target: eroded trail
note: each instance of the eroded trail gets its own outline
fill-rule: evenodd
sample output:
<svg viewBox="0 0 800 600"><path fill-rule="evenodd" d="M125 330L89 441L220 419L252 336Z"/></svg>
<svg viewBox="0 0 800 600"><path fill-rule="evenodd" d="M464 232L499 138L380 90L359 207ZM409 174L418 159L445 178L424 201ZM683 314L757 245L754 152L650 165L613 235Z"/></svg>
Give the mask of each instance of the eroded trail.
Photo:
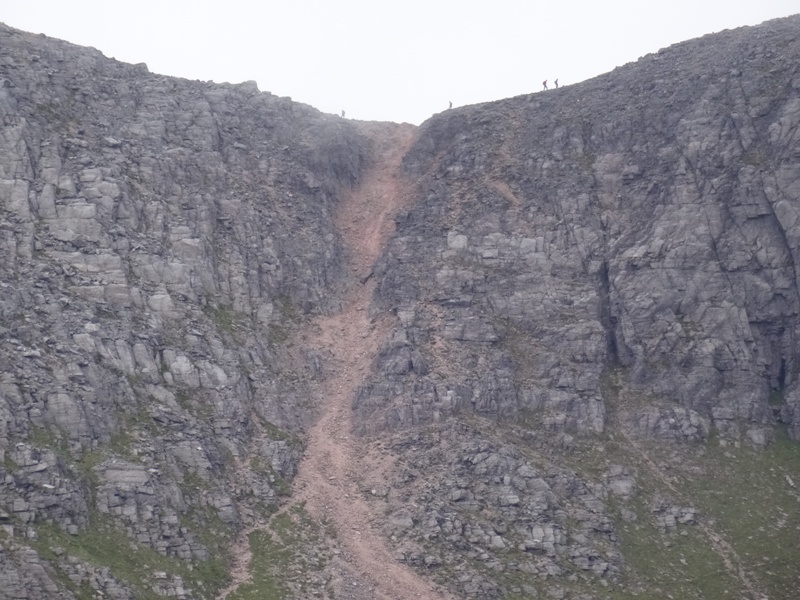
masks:
<svg viewBox="0 0 800 600"><path fill-rule="evenodd" d="M352 283L342 312L317 319L309 330L305 342L330 358L330 373L320 390L321 418L309 432L306 453L294 482L293 503L303 503L313 517L334 524L337 540L344 553L342 559L349 574L357 579L365 597L393 600L446 597L414 572L394 558L376 527L381 501L367 501L359 487L365 480L378 481L390 459L369 448L368 442L352 436L352 401L389 331L389 321L379 317L370 317L369 308L375 284L372 279L362 283L393 231L395 214L407 203L408 198L400 173L400 163L413 139L415 128L407 125L363 124L363 131L375 141L375 164L361 185L342 202L336 220L347 246ZM361 596L340 589L336 596L356 598Z"/></svg>

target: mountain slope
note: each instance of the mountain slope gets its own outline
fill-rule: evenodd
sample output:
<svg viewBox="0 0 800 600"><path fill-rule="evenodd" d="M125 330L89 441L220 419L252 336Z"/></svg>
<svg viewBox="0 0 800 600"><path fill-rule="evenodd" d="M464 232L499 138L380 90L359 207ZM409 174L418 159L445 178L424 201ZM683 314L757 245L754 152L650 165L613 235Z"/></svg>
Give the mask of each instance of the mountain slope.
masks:
<svg viewBox="0 0 800 600"><path fill-rule="evenodd" d="M257 90L253 84L221 85L158 76L63 42L0 27L0 337L0 527L0 595L16 598L403 598L434 595L470 598L790 597L798 583L800 388L798 382L798 223L800 192L800 16L681 43L580 85L439 113L420 127L351 122Z"/></svg>
<svg viewBox="0 0 800 600"><path fill-rule="evenodd" d="M480 432L486 434L485 418L495 421L484 452L510 453L513 462L493 466L495 501L475 485L474 457L444 451L452 479L442 478L414 522L460 522L457 536L437 536L449 561L499 537L497 561L512 529L521 537L512 546L538 549L543 522L548 524L556 565L601 575L646 591L639 575L657 565L637 565L623 515L647 520L666 512L669 522L700 522L697 548L723 580L718 587L752 598L768 591L785 598L794 584L790 538L796 534L796 501L797 449L785 437L797 438L797 250L795 217L800 179L798 21L796 17L680 44L581 85L447 112L425 123L404 164L419 181L419 200L398 224L398 232L380 266L379 303L400 317L394 338L403 341L385 351L373 381L358 395L357 410L364 431L394 430L475 414ZM706 448L737 447L737 453L713 467L741 472L712 494L735 495L744 479L748 494L733 511L780 523L781 548L762 555L785 566L780 578L743 550L755 533L742 523L726 522L725 528L740 528L738 540L729 540L710 524L730 509L709 501L699 510L694 495L711 468ZM513 477L525 457L542 473L567 466L579 480L549 506ZM788 479L755 486L752 480L775 452L796 457L781 466ZM639 502L640 511L615 513L614 487L626 489L623 503ZM718 597L695 582L682 597ZM764 446L777 436L780 448L753 454L739 446ZM552 471L538 487L549 492L557 490ZM516 568L530 573L530 562L515 556ZM674 485L667 468L682 467ZM470 534L483 517L483 536Z"/></svg>
<svg viewBox="0 0 800 600"><path fill-rule="evenodd" d="M80 596L84 588L122 597L146 597L183 589L190 597L210 597L225 578L228 539L259 511L275 507L294 473L303 447L292 434L314 420L306 365L316 365L314 356L292 356L281 347L305 314L339 307L338 289L346 275L341 240L331 218L340 194L358 181L370 159L369 140L349 124L244 84L236 86L184 81L149 74L145 67L119 64L93 51L3 28L1 108L4 141L0 145L0 196L3 212L1 331L4 339L0 438L6 478L0 496L9 531L35 541L41 556L54 547L64 551L48 558L55 569L29 574L27 555L11 552L3 557L23 570L6 582L11 597L43 597L42 589ZM256 454L262 471L258 477L236 479L237 461ZM124 564L131 541L141 547L134 569L104 569L114 555ZM113 547L99 548L91 536L114 539Z"/></svg>

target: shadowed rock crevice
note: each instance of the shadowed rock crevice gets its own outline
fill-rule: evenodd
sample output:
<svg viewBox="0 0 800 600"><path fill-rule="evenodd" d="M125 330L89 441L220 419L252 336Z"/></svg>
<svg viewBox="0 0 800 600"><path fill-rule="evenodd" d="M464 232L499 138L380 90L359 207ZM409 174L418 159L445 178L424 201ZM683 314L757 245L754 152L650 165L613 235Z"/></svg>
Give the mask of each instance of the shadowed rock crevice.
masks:
<svg viewBox="0 0 800 600"><path fill-rule="evenodd" d="M611 300L611 286L607 262L603 262L599 272L599 289L598 293L601 310L601 314L600 318L606 332L607 368L614 369L625 364L625 361L621 359L621 355L618 343L618 331L619 319L612 309Z"/></svg>

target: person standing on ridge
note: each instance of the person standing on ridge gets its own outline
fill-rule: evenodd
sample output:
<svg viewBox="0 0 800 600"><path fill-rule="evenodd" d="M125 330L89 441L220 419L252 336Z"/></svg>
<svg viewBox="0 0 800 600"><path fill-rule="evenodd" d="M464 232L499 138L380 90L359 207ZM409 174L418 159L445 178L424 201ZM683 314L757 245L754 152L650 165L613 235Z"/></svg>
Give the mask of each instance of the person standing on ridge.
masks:
<svg viewBox="0 0 800 600"><path fill-rule="evenodd" d="M546 90L548 90L547 82L546 78L543 82L543 91Z"/></svg>
<svg viewBox="0 0 800 600"><path fill-rule="evenodd" d="M558 79L556 79L555 81L554 79L555 89L558 89L559 85L558 83Z"/></svg>
<svg viewBox="0 0 800 600"><path fill-rule="evenodd" d="M343 109L341 112L341 117L344 118L345 118L345 112Z"/></svg>
<svg viewBox="0 0 800 600"><path fill-rule="evenodd" d="M452 109L452 101L449 101L449 107L447 108Z"/></svg>

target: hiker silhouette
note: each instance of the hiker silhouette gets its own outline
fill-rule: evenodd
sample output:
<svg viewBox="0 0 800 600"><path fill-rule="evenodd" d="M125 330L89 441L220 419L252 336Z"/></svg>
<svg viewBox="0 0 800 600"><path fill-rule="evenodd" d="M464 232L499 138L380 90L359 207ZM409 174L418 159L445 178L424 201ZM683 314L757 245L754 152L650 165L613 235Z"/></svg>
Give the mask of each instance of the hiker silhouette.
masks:
<svg viewBox="0 0 800 600"><path fill-rule="evenodd" d="M556 90L557 88L558 90L559 85L558 80L557 78L554 82Z"/></svg>
<svg viewBox="0 0 800 600"><path fill-rule="evenodd" d="M548 80L544 80L542 84L543 86L543 90L548 90L547 81Z"/></svg>

